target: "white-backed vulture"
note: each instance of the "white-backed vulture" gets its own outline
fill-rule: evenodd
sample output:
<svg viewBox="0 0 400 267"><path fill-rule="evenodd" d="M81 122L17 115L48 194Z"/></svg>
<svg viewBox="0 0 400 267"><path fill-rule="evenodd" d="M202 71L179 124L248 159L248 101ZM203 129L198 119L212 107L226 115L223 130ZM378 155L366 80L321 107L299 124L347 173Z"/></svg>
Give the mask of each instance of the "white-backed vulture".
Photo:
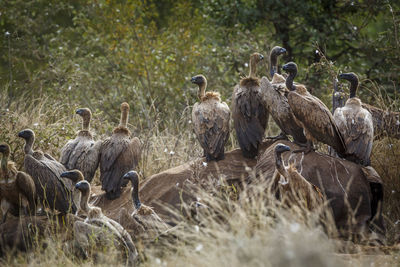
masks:
<svg viewBox="0 0 400 267"><path fill-rule="evenodd" d="M100 160L100 180L102 184L102 190L106 191L106 197L111 200L119 197L121 193L122 180L122 176L129 171L136 168L139 162L141 155L141 141L136 137L131 138L131 133L127 127L129 112L129 104L125 102L121 104L121 117L119 126L114 129L112 136L106 139L101 145Z"/></svg>
<svg viewBox="0 0 400 267"><path fill-rule="evenodd" d="M273 47L270 53L270 60L269 64L270 70L271 79L274 79L275 74L276 74L282 77L283 78L281 75L279 75L279 71L278 60L279 56L286 53L286 49L279 46L274 46L276 47ZM275 79L277 79L276 77Z"/></svg>
<svg viewBox="0 0 400 267"><path fill-rule="evenodd" d="M134 265L138 254L135 246L128 232L117 222L109 218L103 214L101 208L90 206L88 202L91 192L90 184L84 180L79 182L75 186L81 193L81 198L80 207L87 215L87 219L83 222L77 220L74 224L74 235L75 239L81 248L86 254L91 245L104 244L109 244L113 243L116 247L122 248L125 252L127 263L130 265Z"/></svg>
<svg viewBox="0 0 400 267"><path fill-rule="evenodd" d="M356 93L359 83L357 75L353 73L345 73L339 75L339 78L347 80L351 83L350 92L350 97L346 102L345 106L341 108L337 108L334 113L334 119L343 137L347 147L346 158L347 159L365 166L370 165L370 156L372 149L374 135L373 122L371 113L362 107L362 103L360 99L356 97Z"/></svg>
<svg viewBox="0 0 400 267"><path fill-rule="evenodd" d="M260 81L256 76L256 65L263 60L264 56L258 53L253 53L250 57L250 69L249 76L241 79L240 84L235 87L232 98L232 116L234 121L234 125L239 144L244 157L249 158L253 158L257 156L259 146L262 142L268 121L268 112L263 102L262 91L260 85Z"/></svg>
<svg viewBox="0 0 400 267"><path fill-rule="evenodd" d="M200 101L194 104L192 112L192 120L194 127L194 131L203 149L207 161L218 160L224 159L224 148L225 144L228 140L230 127L229 128L230 114L230 110L228 106L225 102L221 102L220 95L218 92L206 92L207 81L204 75L198 75L191 78L191 82L199 86L199 92L198 96Z"/></svg>
<svg viewBox="0 0 400 267"><path fill-rule="evenodd" d="M76 208L72 199L72 193L73 185L70 180L64 180L60 178L61 173L65 172L66 168L60 163L48 154L38 150L34 152L32 148L35 140L35 135L33 131L29 129L18 132L18 136L25 140L24 153L25 151L24 166L26 171L32 178L35 184L37 197L39 197L44 207L48 207L53 210L55 209L64 214L69 212L76 213Z"/></svg>
<svg viewBox="0 0 400 267"><path fill-rule="evenodd" d="M76 114L80 115L82 118L82 128L77 134L76 138L67 142L61 150L60 162L69 170L76 169L80 170L88 181L91 182L94 176L99 163L101 141L94 141L93 136L90 130L91 111L87 108L81 108L76 110Z"/></svg>
<svg viewBox="0 0 400 267"><path fill-rule="evenodd" d="M85 180L85 178L82 172L76 169L70 171L64 172L59 176L62 178L66 178L71 180L73 184L75 184L81 181ZM73 191L73 200L75 205L77 209L75 215L78 215L80 210L81 194L79 190L77 190L74 186Z"/></svg>
<svg viewBox="0 0 400 267"><path fill-rule="evenodd" d="M272 117L282 132L277 136L267 138L277 140L282 139L286 139L287 135L291 135L296 143L301 144L305 144L307 140L304 134L302 127L295 118L288 102L287 96L289 91L286 87L285 78L274 72L272 83L266 77L262 77L260 86L263 92L263 99L268 112ZM284 48L276 47L270 52L270 62L277 62L277 57L285 51Z"/></svg>
<svg viewBox="0 0 400 267"><path fill-rule="evenodd" d="M168 227L164 221L158 216L152 208L145 205L140 202L139 195L139 177L136 171L130 171L123 176L123 178L127 183L131 182L132 186L132 191L133 211L130 215L125 208L121 209L119 218L119 222L128 230L132 231L133 235L136 236L146 237L152 239L156 238L160 233L168 229Z"/></svg>
<svg viewBox="0 0 400 267"><path fill-rule="evenodd" d="M275 171L272 180L272 188L277 194L280 199L288 206L297 205L306 208L311 211L324 204L324 198L319 188L308 181L299 173L294 165L285 166L282 159L282 153L286 151L290 151L290 147L280 143L275 146Z"/></svg>
<svg viewBox="0 0 400 267"><path fill-rule="evenodd" d="M8 144L0 144L0 153L2 153L1 167L0 172L0 198L3 216L2 222L4 223L9 211L15 216L19 216L19 211L22 206L25 210L25 214L35 215L35 208L36 192L35 185L30 175L17 170L14 162L8 160L10 152L10 148Z"/></svg>
<svg viewBox="0 0 400 267"><path fill-rule="evenodd" d="M290 62L283 66L283 70L289 73L289 75L286 80L286 86L290 91L288 94L288 102L295 117L304 130L305 135L307 139L307 147L293 152L302 152L309 153L313 148L313 141L320 141L334 148L340 156L344 156L346 152L346 146L343 138L336 124L330 111L322 101L308 92L305 86L298 84L294 86L293 81L297 74L297 64Z"/></svg>

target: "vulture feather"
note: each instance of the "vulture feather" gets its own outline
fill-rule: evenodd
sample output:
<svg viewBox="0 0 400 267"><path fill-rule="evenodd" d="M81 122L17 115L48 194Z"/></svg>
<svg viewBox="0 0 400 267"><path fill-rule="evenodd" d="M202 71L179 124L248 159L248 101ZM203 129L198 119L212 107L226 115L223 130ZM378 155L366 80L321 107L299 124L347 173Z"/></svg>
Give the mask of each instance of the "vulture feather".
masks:
<svg viewBox="0 0 400 267"><path fill-rule="evenodd" d="M145 205L140 202L139 195L139 178L137 172L131 171L126 173L123 178L127 183L131 182L132 186L133 213L128 215L128 211L125 208L121 209L119 218L121 223L124 227L132 232L134 236L149 237L147 238L154 239L161 233L167 230L168 228L167 224L158 216L152 208Z"/></svg>
<svg viewBox="0 0 400 267"><path fill-rule="evenodd" d="M341 108L337 108L334 113L334 118L337 125L344 138L347 147L346 158L347 159L362 165L366 166L370 165L370 156L372 149L374 134L373 122L371 113L362 107L362 103L360 99L356 97L356 93L359 83L357 75L353 73L347 73L339 75L340 78L350 81L351 85L350 90L350 97L346 102L345 106Z"/></svg>
<svg viewBox="0 0 400 267"><path fill-rule="evenodd" d="M191 82L199 86L199 100L201 101L194 104L192 112L192 120L194 127L194 131L204 151L207 161L224 159L224 147L229 137L229 130L230 110L227 104L221 101L219 93L215 92L205 92L207 85L207 80L202 74L192 77Z"/></svg>
<svg viewBox="0 0 400 267"><path fill-rule="evenodd" d="M61 151L60 161L68 170L77 169L81 171L86 179L91 182L94 176L99 163L101 141L95 142L92 135L90 131L90 125L91 113L90 109L86 108L80 108L75 113L81 116L83 120L82 124L82 128L77 134L76 138L67 142Z"/></svg>
<svg viewBox="0 0 400 267"><path fill-rule="evenodd" d="M250 58L250 72L248 77L241 79L240 84L235 87L232 98L232 116L234 121L234 125L239 144L242 151L243 156L249 158L253 158L257 156L259 146L262 142L267 125L268 119L268 113L263 103L263 92L260 86L260 80L255 76L257 63L263 60L263 56L258 53L253 53Z"/></svg>
<svg viewBox="0 0 400 267"><path fill-rule="evenodd" d="M106 190L106 197L111 200L119 197L121 193L122 180L122 176L129 171L136 168L140 159L141 153L141 141L136 137L131 138L131 134L127 127L129 111L129 107L128 103L121 103L121 118L119 126L113 130L113 135L102 142L100 153L100 180L102 184L102 190Z"/></svg>
<svg viewBox="0 0 400 267"><path fill-rule="evenodd" d="M290 91L287 96L289 105L295 117L304 130L305 135L307 139L307 148L295 152L305 151L306 153L312 150L312 141L320 141L334 148L340 156L344 156L346 152L346 146L343 137L336 124L330 111L322 101L309 93L304 85L294 85L293 81L297 74L297 65L292 62L283 65L283 70L287 71L290 74L286 80L286 86Z"/></svg>
<svg viewBox="0 0 400 267"><path fill-rule="evenodd" d="M19 211L20 207L24 207L26 215L35 215L35 209L36 191L34 182L30 176L24 172L18 171L15 166L14 162L8 161L10 150L9 144L0 144L0 153L2 153L1 167L0 172L0 195L3 217L2 222L5 222L8 212L15 216L19 216Z"/></svg>
<svg viewBox="0 0 400 267"><path fill-rule="evenodd" d="M109 218L103 214L101 208L90 206L88 202L91 192L90 184L85 180L78 182L75 186L81 193L81 198L80 207L87 215L85 222L78 221L74 223L74 235L75 239L81 248L86 252L88 248L90 241L94 241L100 243L109 243L110 241L114 241L116 246L121 247L125 252L128 265L134 265L138 254L135 246L128 232L117 222Z"/></svg>
<svg viewBox="0 0 400 267"><path fill-rule="evenodd" d="M41 151L34 151L32 149L35 139L35 135L33 131L29 129L19 132L18 136L25 140L24 152L25 152L24 166L27 173L32 177L35 184L37 194L45 207L49 207L53 210L55 209L64 214L71 212L76 213L76 208L72 199L72 193L73 185L70 180L64 180L59 176L66 171L65 167L59 162L49 155L44 153Z"/></svg>

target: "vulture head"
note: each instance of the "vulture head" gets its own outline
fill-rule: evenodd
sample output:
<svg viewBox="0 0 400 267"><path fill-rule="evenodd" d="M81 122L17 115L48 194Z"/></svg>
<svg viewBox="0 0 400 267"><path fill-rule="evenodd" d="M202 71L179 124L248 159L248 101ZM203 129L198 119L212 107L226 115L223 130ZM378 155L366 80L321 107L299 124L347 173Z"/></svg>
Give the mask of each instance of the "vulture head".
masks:
<svg viewBox="0 0 400 267"><path fill-rule="evenodd" d="M26 141L33 139L34 139L35 135L33 131L30 129L26 129L24 130L23 130L18 133L18 137L22 138Z"/></svg>
<svg viewBox="0 0 400 267"><path fill-rule="evenodd" d="M280 143L276 145L275 148L275 155L281 155L282 153L286 151L290 151L291 150L290 147L281 143Z"/></svg>
<svg viewBox="0 0 400 267"><path fill-rule="evenodd" d="M83 194L81 195L88 196L90 193L90 189L91 191L90 185L87 181L83 180L84 181L81 181L77 183L76 182L75 188L81 192Z"/></svg>
<svg viewBox="0 0 400 267"><path fill-rule="evenodd" d="M207 80L204 75L197 75L191 78L191 82L194 84L197 84L199 86L198 97L200 100L205 94L205 89L207 85Z"/></svg>
<svg viewBox="0 0 400 267"><path fill-rule="evenodd" d="M1 153L6 157L8 157L10 153L10 148L8 144L2 143L4 144L0 144L0 153Z"/></svg>
<svg viewBox="0 0 400 267"><path fill-rule="evenodd" d="M139 177L136 171L129 171L129 172L125 174L122 178L124 180L124 184L126 182L127 184L130 180L131 181L133 190L132 193L132 198L136 209L139 209L141 207L141 203L139 199L139 193L138 195L139 187Z"/></svg>
<svg viewBox="0 0 400 267"><path fill-rule="evenodd" d="M297 64L293 62L289 62L282 67L283 70L289 74L289 75L286 80L286 87L291 91L292 91L296 90L296 86L293 83L295 76L296 78L297 72Z"/></svg>
<svg viewBox="0 0 400 267"><path fill-rule="evenodd" d="M63 172L60 176L60 177L65 178L67 178L74 182L76 184L77 182L85 180L84 179L84 177L82 173L78 170L70 170L72 171Z"/></svg>
<svg viewBox="0 0 400 267"><path fill-rule="evenodd" d="M252 62L256 64L257 64L263 60L264 58L265 57L261 54L256 52L257 53L253 53L250 57L250 62Z"/></svg>
<svg viewBox="0 0 400 267"><path fill-rule="evenodd" d="M276 46L271 50L270 55L270 74L272 79L274 75L278 70L277 63L278 65L278 57L283 54L286 53L286 49L279 46Z"/></svg>
<svg viewBox="0 0 400 267"><path fill-rule="evenodd" d="M130 110L130 107L128 103L127 102L123 102L121 105L121 112L126 112Z"/></svg>
<svg viewBox="0 0 400 267"><path fill-rule="evenodd" d="M90 121L91 116L91 112L89 108L80 108L76 110L76 114L80 115L84 120L87 119L89 119Z"/></svg>
<svg viewBox="0 0 400 267"><path fill-rule="evenodd" d="M358 77L355 73L351 72L349 73L343 73L339 75L339 78L342 79L349 81L351 85L350 88L350 98L352 98L356 96L356 92L358 87L359 81Z"/></svg>

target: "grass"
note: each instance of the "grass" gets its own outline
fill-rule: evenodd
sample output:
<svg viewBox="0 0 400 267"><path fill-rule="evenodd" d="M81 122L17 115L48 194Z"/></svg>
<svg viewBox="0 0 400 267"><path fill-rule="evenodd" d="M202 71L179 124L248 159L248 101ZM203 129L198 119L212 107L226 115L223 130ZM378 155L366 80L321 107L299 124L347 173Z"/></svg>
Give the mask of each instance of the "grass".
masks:
<svg viewBox="0 0 400 267"><path fill-rule="evenodd" d="M333 266L364 266L365 264L386 265L398 264L399 251L393 250L386 256L378 249L374 250L373 256L367 256L364 247L330 238L335 230L331 221L320 222L324 209L312 214L301 208L286 209L270 196L263 193L266 185L262 184L242 192L238 199L232 196L232 189L228 186L216 186L211 182L210 187L198 189L202 200L210 209L199 211L198 220L186 218L179 211L175 211L181 219L171 233L154 242L140 246L141 264L145 266ZM35 147L47 152L57 158L60 150L69 138L73 138L80 125L80 119L74 112L78 106L64 104L60 101L48 98L42 98L29 101L22 96L10 103L6 94L1 94L0 99L0 141L10 143L12 150L11 159L16 162L19 169L23 168L23 141L15 136L19 131L28 127L35 130L37 138ZM151 125L145 123L135 114L131 114L129 129L144 142L143 157L139 167L143 179L168 168L176 166L201 156L202 152L191 129L191 108L187 108L172 122L160 122L154 108L142 111L153 119ZM393 244L400 235L400 141L384 138L373 143L372 165L382 177L385 191L384 213L388 231L387 235L389 244ZM99 251L96 257L83 261L73 256L65 246L63 234L53 230L46 240L46 249L39 244L29 253L8 254L0 260L0 264L11 265L49 266L58 265L121 265L115 251ZM101 110L93 110L92 129L96 134L95 138L102 139L109 135L117 121L106 121ZM238 146L232 133L227 146L227 150ZM277 128L271 123L267 134L277 134ZM95 183L99 183L97 174ZM396 101L391 106L398 106ZM119 107L115 107L118 113Z"/></svg>

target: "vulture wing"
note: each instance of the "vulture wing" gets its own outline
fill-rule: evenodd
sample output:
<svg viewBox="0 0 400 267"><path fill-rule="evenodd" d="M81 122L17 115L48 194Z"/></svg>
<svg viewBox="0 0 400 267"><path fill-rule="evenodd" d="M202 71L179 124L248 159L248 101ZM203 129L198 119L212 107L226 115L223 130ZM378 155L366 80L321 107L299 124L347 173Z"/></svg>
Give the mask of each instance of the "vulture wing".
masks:
<svg viewBox="0 0 400 267"><path fill-rule="evenodd" d="M221 103L217 100L211 99L194 105L192 113L192 118L195 133L202 147L208 156L209 156L213 159L218 159L224 155L224 146L229 137L229 128L230 112L229 108L225 102Z"/></svg>
<svg viewBox="0 0 400 267"><path fill-rule="evenodd" d="M101 174L100 179L102 183L102 189L106 191L109 199L114 199L120 196L121 190L122 176L129 171L136 168L140 159L141 153L141 144L139 139L135 137L131 139L129 136L121 134L113 134L112 136L104 141L101 146L100 167L100 172Z"/></svg>
<svg viewBox="0 0 400 267"><path fill-rule="evenodd" d="M234 90L232 105L232 114L234 122L234 125L239 143L244 156L252 158L256 156L258 152L258 146L262 141L268 120L268 114L263 102L261 90L259 86L254 86L244 87L237 85Z"/></svg>
<svg viewBox="0 0 400 267"><path fill-rule="evenodd" d="M31 176L23 172L19 171L17 174L16 179L16 184L20 192L25 196L29 203L30 209L32 211L34 211L35 207L36 193L36 189L35 184Z"/></svg>
<svg viewBox="0 0 400 267"><path fill-rule="evenodd" d="M70 159L75 149L79 142L79 137L76 138L68 141L61 150L60 161L68 170L74 169L73 165Z"/></svg>
<svg viewBox="0 0 400 267"><path fill-rule="evenodd" d="M355 109L351 108L346 105L342 108L337 108L334 114L334 118L337 125L344 138L346 145L347 149L347 153L350 157L349 159L361 164L366 165L370 165L370 156L372 148L374 133L372 116L366 109L360 108Z"/></svg>
<svg viewBox="0 0 400 267"><path fill-rule="evenodd" d="M296 118L303 124L306 129L315 139L328 145L334 148L339 154L344 155L346 152L346 146L343 138L336 124L330 111L322 101L308 93L305 95L300 94L295 91L291 91L288 95L288 102Z"/></svg>
<svg viewBox="0 0 400 267"><path fill-rule="evenodd" d="M53 209L56 209L62 213L66 213L71 210L74 214L76 212L76 208L72 201L72 193L67 185L68 181L60 179L60 174L65 171L64 166L59 163L62 167L57 169L57 164L45 157L39 160L30 155L25 155L24 165L28 174L32 176L35 184L37 194L46 205Z"/></svg>
<svg viewBox="0 0 400 267"><path fill-rule="evenodd" d="M263 98L264 102L269 114L271 115L275 122L284 134L291 135L296 142L301 143L306 143L307 141L302 126L297 122L288 102L287 95L289 91L287 89L285 83L270 83L266 77L262 77L260 84L261 89L263 92ZM275 73L274 78L280 75Z"/></svg>

